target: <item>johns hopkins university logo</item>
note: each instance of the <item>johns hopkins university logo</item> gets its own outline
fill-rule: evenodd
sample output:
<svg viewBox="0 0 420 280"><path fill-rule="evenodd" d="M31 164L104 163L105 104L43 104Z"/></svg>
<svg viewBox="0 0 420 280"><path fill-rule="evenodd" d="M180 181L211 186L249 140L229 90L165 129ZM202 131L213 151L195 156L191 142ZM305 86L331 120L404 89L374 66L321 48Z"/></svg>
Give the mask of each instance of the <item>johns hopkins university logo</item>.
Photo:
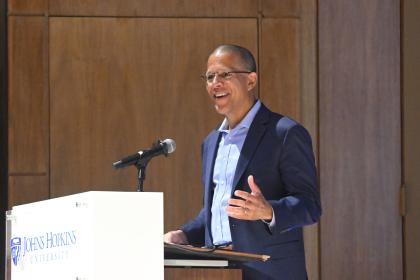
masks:
<svg viewBox="0 0 420 280"><path fill-rule="evenodd" d="M14 237L16 238L12 238L10 242L11 253L11 257L14 265L17 266L18 263L21 257L22 251L22 245L21 238L19 237Z"/></svg>
<svg viewBox="0 0 420 280"><path fill-rule="evenodd" d="M63 261L69 259L70 250L76 249L77 237L76 230L69 230L71 231L50 232L46 232L42 234L27 236L16 236L10 240L10 249L11 259L14 266L20 266L23 270L23 262L27 265L34 265L56 261Z"/></svg>

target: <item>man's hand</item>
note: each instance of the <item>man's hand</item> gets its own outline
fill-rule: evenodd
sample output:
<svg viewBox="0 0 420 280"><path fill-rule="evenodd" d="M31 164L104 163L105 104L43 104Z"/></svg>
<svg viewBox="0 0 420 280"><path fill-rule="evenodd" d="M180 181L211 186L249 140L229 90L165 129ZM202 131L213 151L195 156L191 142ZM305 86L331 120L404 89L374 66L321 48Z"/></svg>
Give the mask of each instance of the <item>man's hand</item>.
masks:
<svg viewBox="0 0 420 280"><path fill-rule="evenodd" d="M174 230L176 231L171 231L164 234L164 242L168 243L177 244L188 244L188 240L186 235L185 234L182 230Z"/></svg>
<svg viewBox="0 0 420 280"><path fill-rule="evenodd" d="M273 213L272 207L267 201L262 194L259 187L255 184L252 174L248 178L248 183L251 189L251 193L238 190L233 194L241 199L229 199L229 205L225 209L229 216L237 219L250 220L262 220L271 221Z"/></svg>

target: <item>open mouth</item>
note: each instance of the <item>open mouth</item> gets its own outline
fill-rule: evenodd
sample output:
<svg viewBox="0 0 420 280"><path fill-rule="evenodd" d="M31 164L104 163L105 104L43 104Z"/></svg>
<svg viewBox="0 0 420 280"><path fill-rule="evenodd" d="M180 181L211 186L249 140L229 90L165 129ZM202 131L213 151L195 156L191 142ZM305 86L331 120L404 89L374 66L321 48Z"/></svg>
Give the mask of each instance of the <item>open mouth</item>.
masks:
<svg viewBox="0 0 420 280"><path fill-rule="evenodd" d="M218 93L217 93L213 95L215 99L221 99L227 96L229 94L225 92L220 92Z"/></svg>

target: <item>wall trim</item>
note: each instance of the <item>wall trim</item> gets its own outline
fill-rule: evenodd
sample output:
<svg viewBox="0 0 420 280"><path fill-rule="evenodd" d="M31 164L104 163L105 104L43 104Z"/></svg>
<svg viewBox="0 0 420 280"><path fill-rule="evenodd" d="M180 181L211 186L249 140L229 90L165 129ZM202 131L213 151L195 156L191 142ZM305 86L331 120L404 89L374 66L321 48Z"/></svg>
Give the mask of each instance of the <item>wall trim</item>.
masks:
<svg viewBox="0 0 420 280"><path fill-rule="evenodd" d="M5 212L7 209L7 199L8 177L8 149L7 145L8 141L8 110L7 106L8 102L7 81L8 81L7 76L7 0L0 0L0 210L1 214L0 221L0 267L4 269L5 265ZM6 279L4 273L0 273L0 280Z"/></svg>

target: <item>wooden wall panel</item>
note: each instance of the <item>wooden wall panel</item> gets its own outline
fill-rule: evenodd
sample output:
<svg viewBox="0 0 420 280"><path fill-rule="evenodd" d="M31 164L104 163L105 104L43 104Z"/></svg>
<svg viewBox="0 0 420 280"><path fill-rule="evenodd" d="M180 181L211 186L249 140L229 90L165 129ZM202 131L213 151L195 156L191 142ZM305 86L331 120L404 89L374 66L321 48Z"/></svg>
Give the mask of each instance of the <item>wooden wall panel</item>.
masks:
<svg viewBox="0 0 420 280"><path fill-rule="evenodd" d="M312 134L316 129L313 104L316 89L313 85L315 37L314 19L315 1L305 0L305 7L300 1L286 0L278 2L269 0L199 1L131 1L127 0L119 1L74 1L58 0L49 2L51 10L48 15L88 16L88 18L50 18L51 44L49 49L51 96L51 197L89 190L135 190L136 168L114 171L111 166L112 162L141 148L147 148L155 138L175 138L178 148L168 159L156 158L150 163L145 184L146 190L165 191L165 225L167 230L174 228L193 216L201 205L201 185L199 181L199 146L202 139L221 119L214 111L206 96L204 86L197 77L205 70L206 56L211 49L221 43L234 43L246 46L266 61L261 61L261 73L274 69L274 74L285 78L274 80L272 74L262 76L261 97L270 107L304 122ZM317 230L316 226L305 230L305 243L310 252L307 256L310 279L317 279ZM26 8L37 14L45 0L25 1L9 1L11 14L27 14ZM13 179L14 196L18 202L26 200L18 195L26 188L28 178ZM253 17L246 19L222 19L218 17ZM45 195L44 190L33 188L35 193ZM96 16L115 16L121 18L93 18ZM188 19L170 19L164 17L188 17ZM283 63L292 67L285 72ZM269 20L265 17L287 17ZM37 178L33 184L43 185ZM198 17L217 17L204 20ZM123 18L142 16L147 18ZM261 44L257 50L258 39Z"/></svg>
<svg viewBox="0 0 420 280"><path fill-rule="evenodd" d="M348 279L373 279L394 280L403 279L402 264L402 247L401 218L399 214L399 191L401 180L400 97L400 81L399 2L391 0L383 1L343 1L327 0L319 2L319 22L320 148L320 170L321 190L324 212L321 222L321 275L323 280Z"/></svg>
<svg viewBox="0 0 420 280"><path fill-rule="evenodd" d="M301 8L302 2L305 2L305 0L280 0L282 1L276 0L261 0L262 11L263 17L299 17L301 14ZM312 3L305 3L310 5Z"/></svg>
<svg viewBox="0 0 420 280"><path fill-rule="evenodd" d="M309 0L300 1L302 7L301 12L301 17L299 25L299 43L300 47L299 51L300 67L300 93L300 119L312 136L314 152L317 158L318 152L318 108L318 82L317 35L317 1Z"/></svg>
<svg viewBox="0 0 420 280"><path fill-rule="evenodd" d="M7 210L8 179L8 137L7 133L8 129L8 109L7 78L8 74L7 57L7 2L4 0L0 0L0 212L3 213L3 217L0 221L0 252L4 252L0 256L0 267L5 268L6 257L5 226L5 218L4 214ZM5 273L1 273L0 279L4 279L6 277Z"/></svg>
<svg viewBox="0 0 420 280"><path fill-rule="evenodd" d="M136 16L159 17L256 17L258 13L258 0L202 0L198 1L194 0L162 0L158 1L154 0L55 0L50 2L50 15L63 15L114 16Z"/></svg>
<svg viewBox="0 0 420 280"><path fill-rule="evenodd" d="M403 106L404 113L403 116L404 124L403 137L404 141L403 151L404 181L406 188L405 240L406 280L415 280L419 278L420 272L420 209L419 205L420 197L420 132L419 128L420 112L420 97L419 93L420 83L419 75L420 71L420 54L419 50L420 40L419 25L420 27L420 0L408 0L404 1L403 12L404 17L403 22Z"/></svg>
<svg viewBox="0 0 420 280"><path fill-rule="evenodd" d="M8 201L9 209L16 205L19 205L47 199L49 198L49 179L47 175L40 175L38 176L9 176L9 184Z"/></svg>
<svg viewBox="0 0 420 280"><path fill-rule="evenodd" d="M32 15L37 14L46 14L48 11L48 0L8 0L7 2L8 6L8 10L9 14L23 14L28 15L28 14Z"/></svg>
<svg viewBox="0 0 420 280"><path fill-rule="evenodd" d="M317 2L312 0L304 0L299 2L301 6L300 33L300 48L299 52L300 62L300 102L300 114L299 118L301 122L308 130L312 138L313 148L318 167L319 158L318 155L318 130L319 126L318 119L318 98L317 79L318 75L317 54ZM315 280L321 279L319 267L320 267L319 224L304 227L304 236L306 263L308 274L308 279Z"/></svg>
<svg viewBox="0 0 420 280"><path fill-rule="evenodd" d="M206 0L202 1L188 0L163 0L159 1L151 0L87 0L83 1L77 0L56 0L52 1L44 0L8 0L8 11L12 14L45 14L49 13L52 15L86 15L91 16L95 15L108 16L151 16L168 17L168 16L183 17L256 17L261 9L261 13L266 17L299 17L301 6L302 1L294 0L232 0L228 1L218 0Z"/></svg>
<svg viewBox="0 0 420 280"><path fill-rule="evenodd" d="M113 170L110 163L141 148L148 148L156 138L173 138L177 143L177 150L167 158L156 158L149 164L145 186L147 191L165 191L165 217L167 229L175 228L196 214L201 205L200 158L200 143L209 131L214 128L221 119L214 110L208 97L203 83L199 77L206 69L206 60L210 50L223 42L241 44L256 52L257 46L257 25L255 19L124 19L52 18L50 22L51 120L51 194L56 196L88 190L134 190L136 171L134 167L123 170ZM186 196L193 198L186 203Z"/></svg>
<svg viewBox="0 0 420 280"><path fill-rule="evenodd" d="M299 120L300 116L300 105L299 101L300 97L300 45L299 22L297 19L263 19L262 24L261 46L260 81L260 96L263 102L270 108L275 111Z"/></svg>
<svg viewBox="0 0 420 280"><path fill-rule="evenodd" d="M296 18L262 19L260 78L261 99L272 109L302 122L309 131L312 137L315 155L317 151L317 134L318 126L317 119L316 56L315 50L316 36L316 7L314 1L305 1L304 12L301 19ZM318 225L305 227L304 233L305 239L305 252L309 278L314 280L319 279L319 262Z"/></svg>
<svg viewBox="0 0 420 280"><path fill-rule="evenodd" d="M47 27L45 18L41 17L9 17L9 36L8 40L9 58L9 132L9 173L15 174L30 173L47 173L49 164L48 157L48 92L46 76L47 70L47 64L46 49L47 39L46 35Z"/></svg>
<svg viewBox="0 0 420 280"><path fill-rule="evenodd" d="M210 279L225 280L238 280L242 279L242 274L240 269L233 269L201 268L174 268L166 267L165 270L165 280L177 280L181 279L186 280L206 280Z"/></svg>

